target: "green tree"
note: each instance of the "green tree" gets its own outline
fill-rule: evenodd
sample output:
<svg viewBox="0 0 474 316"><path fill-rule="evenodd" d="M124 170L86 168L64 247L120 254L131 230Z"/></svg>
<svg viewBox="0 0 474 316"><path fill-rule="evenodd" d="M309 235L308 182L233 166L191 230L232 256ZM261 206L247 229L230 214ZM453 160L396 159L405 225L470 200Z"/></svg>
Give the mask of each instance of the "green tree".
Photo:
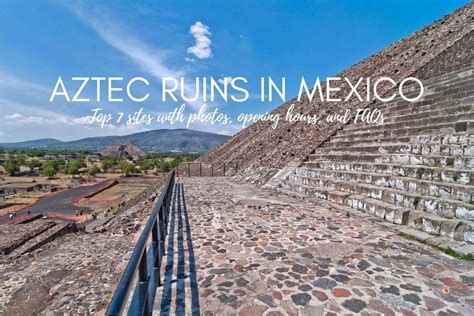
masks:
<svg viewBox="0 0 474 316"><path fill-rule="evenodd" d="M100 168L96 165L95 165L90 169L89 174L95 177L97 174L101 172Z"/></svg>
<svg viewBox="0 0 474 316"><path fill-rule="evenodd" d="M5 171L11 176L12 176L16 175L14 174L20 171L20 165L17 160L13 159L9 159L5 162L4 167Z"/></svg>
<svg viewBox="0 0 474 316"><path fill-rule="evenodd" d="M61 158L57 158L51 161L51 164L57 173L58 172L64 167L66 163L65 159Z"/></svg>
<svg viewBox="0 0 474 316"><path fill-rule="evenodd" d="M153 160L147 159L139 159L137 163L140 168L140 170L144 170L144 171L148 170L153 169L154 165L155 165Z"/></svg>
<svg viewBox="0 0 474 316"><path fill-rule="evenodd" d="M19 166L26 165L26 159L24 155L22 154L18 155L17 155L15 159Z"/></svg>
<svg viewBox="0 0 474 316"><path fill-rule="evenodd" d="M102 169L104 173L110 170L111 169L113 169L116 165L117 164L115 160L111 159L103 159L101 163Z"/></svg>
<svg viewBox="0 0 474 316"><path fill-rule="evenodd" d="M42 163L37 159L31 159L28 164L28 166L30 170L31 171L32 171L36 168L38 168L42 166Z"/></svg>
<svg viewBox="0 0 474 316"><path fill-rule="evenodd" d="M163 171L166 172L172 169L172 167L170 163L168 162L163 162L161 163L160 163L158 167Z"/></svg>
<svg viewBox="0 0 474 316"><path fill-rule="evenodd" d="M85 161L80 159L75 159L66 163L66 164L64 167L65 174L66 173L72 175L78 175L80 169L86 166Z"/></svg>
<svg viewBox="0 0 474 316"><path fill-rule="evenodd" d="M48 177L52 177L56 174L56 170L54 168L51 164L44 164L42 170L43 177L44 176Z"/></svg>
<svg viewBox="0 0 474 316"><path fill-rule="evenodd" d="M67 169L67 174L73 175L74 176L79 174L79 167L75 164L68 164Z"/></svg>
<svg viewBox="0 0 474 316"><path fill-rule="evenodd" d="M119 164L120 171L121 170L123 175L128 176L131 174L135 173L136 171L135 165L129 162L125 161L124 161Z"/></svg>
<svg viewBox="0 0 474 316"><path fill-rule="evenodd" d="M175 168L181 163L182 163L183 159L180 155L179 157L173 159L170 163L170 169Z"/></svg>

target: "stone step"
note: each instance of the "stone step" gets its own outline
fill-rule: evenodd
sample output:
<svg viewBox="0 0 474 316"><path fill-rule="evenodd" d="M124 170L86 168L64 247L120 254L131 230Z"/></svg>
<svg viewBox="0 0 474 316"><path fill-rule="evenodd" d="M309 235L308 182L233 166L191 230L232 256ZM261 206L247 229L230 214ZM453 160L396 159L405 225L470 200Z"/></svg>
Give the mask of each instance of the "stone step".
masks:
<svg viewBox="0 0 474 316"><path fill-rule="evenodd" d="M387 130L409 128L416 128L423 127L440 124L451 123L455 123L461 121L474 121L474 112L467 112L469 113L464 113L449 115L445 114L440 116L424 118L420 118L412 120L388 123L385 123L381 125L371 124L351 124L344 126L344 128L337 133L338 136L347 135L359 134L363 134L369 132L385 131Z"/></svg>
<svg viewBox="0 0 474 316"><path fill-rule="evenodd" d="M451 85L463 79L474 75L474 66L467 66L462 69L453 71L426 79L422 80L424 86L427 87L437 85ZM417 87L416 83L410 83L407 87L413 86Z"/></svg>
<svg viewBox="0 0 474 316"><path fill-rule="evenodd" d="M468 86L470 90L473 86L474 73L470 73L472 74L466 76L457 78L450 81L439 81L441 82L431 84L427 86L429 91L435 93L440 92L451 91L455 93L457 92L453 89L459 88L464 89Z"/></svg>
<svg viewBox="0 0 474 316"><path fill-rule="evenodd" d="M316 153L309 155L309 161L327 161L342 162L365 163L389 163L396 164L419 165L431 167L452 167L464 169L469 169L474 167L474 157L460 156L456 157L439 155L429 155L429 156L409 154L374 154L356 153L352 151L333 153L318 153L316 150Z"/></svg>
<svg viewBox="0 0 474 316"><path fill-rule="evenodd" d="M305 172L296 170L294 174L290 175L287 180L293 183L325 188L328 190L334 190L353 194L357 194L372 198L387 203L401 207L409 208L436 214L441 217L450 218L456 217L460 219L470 220L474 220L474 205L460 201L426 195L415 194L409 191L399 189L395 188L383 187L371 184L343 180L323 178L317 178L305 175L298 174L298 172Z"/></svg>
<svg viewBox="0 0 474 316"><path fill-rule="evenodd" d="M399 96L388 102L379 102L376 106L381 109L392 111L395 110L395 111L403 109L407 107L415 108L446 101L451 100L463 99L473 95L474 91L474 86L473 82L474 76L471 76L458 81L453 84L446 86L442 84L430 86L425 86L425 90L423 96L418 100L414 102L407 101ZM413 92L405 93L405 96L409 98L413 98L419 95L419 90ZM456 96L453 98L450 96Z"/></svg>
<svg viewBox="0 0 474 316"><path fill-rule="evenodd" d="M474 227L473 223L456 219L448 219L424 212L416 211L410 211L408 218L408 226L427 233L437 236L444 236L454 240L466 242L471 244L474 243Z"/></svg>
<svg viewBox="0 0 474 316"><path fill-rule="evenodd" d="M8 245L7 244L5 248L0 249L2 254L4 255L8 255L9 254L16 249L17 249L22 246L30 240L50 229L54 226L57 225L53 222L45 222L43 223L42 223L36 227L29 229L27 234L26 234L21 238L18 239L14 242ZM23 229L19 228L20 232ZM22 225L20 224L14 224L17 225Z"/></svg>
<svg viewBox="0 0 474 316"><path fill-rule="evenodd" d="M408 115L414 115L424 113L430 113L434 111L443 110L450 112L455 111L457 107L463 107L463 110L468 107L472 107L474 103L474 95L466 98L458 100L452 100L434 103L429 104L424 106L414 107L409 107L405 109L398 110L390 109L382 109L376 105L372 107L381 110L385 118L389 118Z"/></svg>
<svg viewBox="0 0 474 316"><path fill-rule="evenodd" d="M375 104L370 106L371 109L378 109L384 116L386 122L390 119L395 118L397 119L394 121L409 120L405 117L410 115L414 116L416 115L421 116L422 113L434 113L437 111L443 111L442 114L453 114L473 111L474 97L474 93L470 93L472 94L464 98L460 98L453 100L442 100L438 102L432 102L421 105L414 105L400 109L381 106L380 104ZM366 123L359 121L355 124L352 122L352 125L362 125ZM439 115L435 115L431 114L431 116L441 116ZM347 128L350 125L346 125Z"/></svg>
<svg viewBox="0 0 474 316"><path fill-rule="evenodd" d="M61 236L68 232L72 231L73 224L69 223L64 223L58 224L52 226L47 230L29 240L24 244L20 247L16 249L9 254L9 257L15 258L33 251L48 243Z"/></svg>
<svg viewBox="0 0 474 316"><path fill-rule="evenodd" d="M428 105L446 101L449 100L457 100L466 98L474 95L474 83L473 85L474 76L470 76L462 81L459 81L454 84L446 86L444 85L437 85L433 86L425 87L424 95L418 101L414 102L408 102L413 105L422 107ZM400 110L395 107L388 107L387 110ZM416 92L418 93L414 93L413 97L415 97L420 93ZM406 103L400 103L397 105L402 105L406 106ZM407 102L407 101L402 99L403 102Z"/></svg>
<svg viewBox="0 0 474 316"><path fill-rule="evenodd" d="M434 78L423 79L422 82L425 89L425 95L430 94L437 91L434 89L441 87L450 87L464 85L467 83L471 83L470 81L474 75L474 67L466 67L465 69L459 70L442 75L433 77ZM409 82L404 85L404 91L406 95L410 94L412 96L418 94L419 88L418 84L414 82ZM396 100L392 100L391 103L396 102Z"/></svg>
<svg viewBox="0 0 474 316"><path fill-rule="evenodd" d="M432 136L466 132L470 135L474 132L474 124L468 121L461 122L443 123L417 127L409 127L393 129L387 129L371 131L369 130L363 133L349 133L343 130L339 132L331 138L331 140L354 141L359 140L385 138L400 137L423 136Z"/></svg>
<svg viewBox="0 0 474 316"><path fill-rule="evenodd" d="M465 92L472 91L474 87L472 80L474 79L474 75L471 75L461 78L454 79L450 81L444 82L439 82L432 84L423 84L425 89L424 90L423 95L419 101L435 100L442 96L452 95L457 94L461 92ZM409 90L404 95L410 98L413 98L419 95L420 91L417 84L414 89ZM405 100L399 96L397 96L400 105L405 102L414 104L413 103Z"/></svg>
<svg viewBox="0 0 474 316"><path fill-rule="evenodd" d="M474 157L474 145L450 145L428 144L398 143L383 143L377 144L351 146L327 147L318 148L315 153L329 153L346 152L349 148L353 149L353 152L368 153L373 154L380 153L384 154L391 153L403 153L419 155L433 155L458 156L463 156Z"/></svg>
<svg viewBox="0 0 474 316"><path fill-rule="evenodd" d="M402 122L409 121L426 118L437 117L444 115L454 115L464 113L474 112L474 103L470 104L461 104L460 102L456 106L449 102L444 103L440 103L424 108L417 109L421 111L411 110L405 110L392 113L387 113L383 112L384 116L384 124ZM364 123L355 123L358 125L364 125ZM474 102L474 96L473 99Z"/></svg>
<svg viewBox="0 0 474 316"><path fill-rule="evenodd" d="M437 135L433 136L429 135L393 137L387 138L369 138L365 139L348 141L339 139L332 138L322 144L321 148L344 147L356 147L370 145L390 143L404 143L419 144L422 146L426 144L435 145L474 145L474 134L466 135L468 134L463 134L451 133L453 134Z"/></svg>
<svg viewBox="0 0 474 316"><path fill-rule="evenodd" d="M344 162L322 161L314 162L308 161L303 163L303 167L336 171L351 171L371 173L379 175L386 175L407 177L442 183L455 183L465 185L474 185L474 172L470 169L440 168L418 165L393 164L389 163L380 163L376 164L372 163L358 163Z"/></svg>
<svg viewBox="0 0 474 316"><path fill-rule="evenodd" d="M360 194L349 194L346 192L338 191L329 196L328 193L334 191L324 187L320 187L294 183L290 180L285 180L277 190L283 193L304 199L309 197L312 198L326 199L332 203L336 203L342 206L346 206L375 216L392 223L407 225L416 229L435 235L447 236L453 239L470 243L474 243L474 227L471 222L467 222L462 220L445 218L425 212L402 207L397 207L391 204Z"/></svg>
<svg viewBox="0 0 474 316"><path fill-rule="evenodd" d="M345 205L371 214L392 223L399 224L406 224L408 220L408 216L409 210L373 199L334 190L329 190L326 188L301 184L295 185L290 182L286 181L282 183L282 188L288 190L296 190L296 192L302 196L311 196L327 200L341 205ZM357 203L363 200L368 200L364 203Z"/></svg>
<svg viewBox="0 0 474 316"><path fill-rule="evenodd" d="M302 167L294 171L299 175L320 178L359 182L384 187L397 189L420 195L427 195L447 199L462 201L468 203L474 200L474 186L448 183L443 183L402 176L385 175L381 174L356 171L326 170L322 169L306 168Z"/></svg>
<svg viewBox="0 0 474 316"><path fill-rule="evenodd" d="M408 216L398 213L402 219L406 220L405 224L411 227L404 229L414 233L418 231L429 234L427 237L432 236L444 236L460 241L474 243L474 227L469 223L465 223L459 220L442 218L428 213L414 210L408 210ZM369 205L376 205L369 209L374 214L365 212L368 206L364 207L365 200L370 202L374 199L372 199L358 195L350 195L347 200L348 204L341 204L327 200L323 198L317 198L313 195L307 195L293 191L296 190L310 194L315 191L310 188L304 189L287 182L276 190L287 195L295 197L299 199L315 202L329 208L355 215L363 218L368 217L373 218L384 213L383 208L375 212L377 205L383 205L379 203L369 203ZM361 211L361 213L357 214L350 210ZM389 213L388 220L391 220L391 213ZM387 217L384 216L384 220L387 221ZM320 191L325 191L321 187Z"/></svg>
<svg viewBox="0 0 474 316"><path fill-rule="evenodd" d="M474 243L474 188L473 183L474 151L474 65L466 69L423 81L425 89L423 97L418 102L409 102L398 97L387 103L374 103L369 107L383 110L385 121L383 125L369 125L364 123L348 124L315 150L301 166L295 169L281 182L279 190L310 200L314 199L364 212L367 218L380 218L391 223L404 224L416 229L438 236L447 236L458 241ZM405 90L410 97L418 94L416 85L412 84Z"/></svg>

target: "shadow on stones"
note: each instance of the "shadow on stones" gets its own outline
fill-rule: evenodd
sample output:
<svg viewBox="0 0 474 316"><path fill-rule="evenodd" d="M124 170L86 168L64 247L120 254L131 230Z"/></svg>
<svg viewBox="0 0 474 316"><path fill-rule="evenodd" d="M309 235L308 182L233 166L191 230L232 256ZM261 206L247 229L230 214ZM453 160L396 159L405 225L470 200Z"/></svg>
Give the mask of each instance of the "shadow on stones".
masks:
<svg viewBox="0 0 474 316"><path fill-rule="evenodd" d="M169 315L171 302L172 298L172 284L174 261L174 231L175 227L174 223L175 221L176 201L176 197L179 190L178 184L176 183L174 193L173 204L170 213L169 225L168 240L168 245L166 253L167 257L167 261L165 269L165 274L163 287L164 287L162 296L161 307L161 315Z"/></svg>
<svg viewBox="0 0 474 316"><path fill-rule="evenodd" d="M190 284L191 288L192 306L192 315L200 315L199 294L197 278L195 260L193 245L192 240L191 232L185 198L184 193L184 189L183 184L181 184L182 188L182 193L183 207L186 227L187 239L188 246L189 264Z"/></svg>
<svg viewBox="0 0 474 316"><path fill-rule="evenodd" d="M161 315L170 315L172 301L173 283L176 283L176 293L175 302L176 304L175 315L186 315L185 305L186 291L185 281L186 277L186 256L184 244L184 227L186 231L186 238L188 254L191 297L191 307L192 315L200 315L199 294L196 271L194 250L192 240L191 231L184 193L184 188L182 183L175 185L175 194L172 208L170 212L170 218L167 253L166 252L167 260L163 287L163 292L160 311ZM177 233L177 247L178 254L176 272L176 280L173 280L174 260L175 250L174 243L175 233ZM177 232L175 232L175 220L177 220Z"/></svg>

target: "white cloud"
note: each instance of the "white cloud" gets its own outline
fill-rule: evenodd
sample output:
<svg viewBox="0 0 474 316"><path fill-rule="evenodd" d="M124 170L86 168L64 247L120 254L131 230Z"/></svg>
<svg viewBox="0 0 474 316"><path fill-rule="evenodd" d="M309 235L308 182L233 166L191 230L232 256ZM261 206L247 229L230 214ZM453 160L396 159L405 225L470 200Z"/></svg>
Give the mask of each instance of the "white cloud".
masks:
<svg viewBox="0 0 474 316"><path fill-rule="evenodd" d="M160 80L164 77L170 77L177 78L186 76L186 72L182 70L172 68L167 66L164 51L159 49L153 48L138 37L133 35L126 31L127 27L119 22L115 19L111 19L104 10L101 10L97 7L89 7L87 11L84 6L76 3L77 5L65 6L78 17L80 21L94 30L102 40L125 55L145 72ZM195 86L191 83L187 83L183 88L186 95L194 95ZM186 102L194 109L199 109L203 102L194 101L192 102ZM192 60L185 60L189 62Z"/></svg>
<svg viewBox="0 0 474 316"><path fill-rule="evenodd" d="M121 125L105 124L103 128L101 126L98 122L91 123L91 116L87 116L75 118L65 116L53 117L43 117L30 115L26 115L19 113L15 113L8 115L4 115L3 118L5 120L7 125L20 126L50 126L59 125L62 127L69 126L73 128L76 127L87 130L94 130L99 135L125 135L138 132L148 131L149 129L145 126L141 124Z"/></svg>
<svg viewBox="0 0 474 316"><path fill-rule="evenodd" d="M55 124L62 124L67 123L67 119L63 117L52 118L48 118L37 116L32 116L24 115L19 113L15 113L10 115L6 115L3 117L6 121L6 124L17 125L21 126L23 125L36 124L34 125Z"/></svg>
<svg viewBox="0 0 474 316"><path fill-rule="evenodd" d="M212 43L208 35L213 34L209 32L209 27L205 25L199 21L195 22L190 28L190 32L194 37L196 41L195 45L188 48L187 52L193 54L200 59L209 59L212 55L212 51L210 47L211 43Z"/></svg>
<svg viewBox="0 0 474 316"><path fill-rule="evenodd" d="M83 117L75 118L71 120L71 124L72 123L76 125L91 125L92 120L92 116L85 116Z"/></svg>
<svg viewBox="0 0 474 316"><path fill-rule="evenodd" d="M233 78L229 76L225 77L218 79L218 82L226 86L232 83Z"/></svg>

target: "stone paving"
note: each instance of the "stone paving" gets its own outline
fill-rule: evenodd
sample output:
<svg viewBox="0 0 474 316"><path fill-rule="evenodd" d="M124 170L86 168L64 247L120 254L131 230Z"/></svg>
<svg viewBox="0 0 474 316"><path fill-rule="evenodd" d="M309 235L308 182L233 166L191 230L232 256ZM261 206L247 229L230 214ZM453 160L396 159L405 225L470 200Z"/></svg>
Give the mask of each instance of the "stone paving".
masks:
<svg viewBox="0 0 474 316"><path fill-rule="evenodd" d="M192 314L192 307L197 305L202 315L394 315L474 315L474 263L453 258L427 245L405 239L381 225L342 213L333 211L268 190L257 188L250 184L226 178L183 178L187 208L173 218L175 231L184 231L178 246L186 253L186 267L171 284L176 301L169 301L171 315L178 306L185 306L186 314ZM196 270L197 286L190 281L194 273L192 267ZM189 248L195 253L190 268ZM186 214L190 225L190 230L186 230ZM160 291L155 306L161 303ZM196 305L197 290L200 297Z"/></svg>

